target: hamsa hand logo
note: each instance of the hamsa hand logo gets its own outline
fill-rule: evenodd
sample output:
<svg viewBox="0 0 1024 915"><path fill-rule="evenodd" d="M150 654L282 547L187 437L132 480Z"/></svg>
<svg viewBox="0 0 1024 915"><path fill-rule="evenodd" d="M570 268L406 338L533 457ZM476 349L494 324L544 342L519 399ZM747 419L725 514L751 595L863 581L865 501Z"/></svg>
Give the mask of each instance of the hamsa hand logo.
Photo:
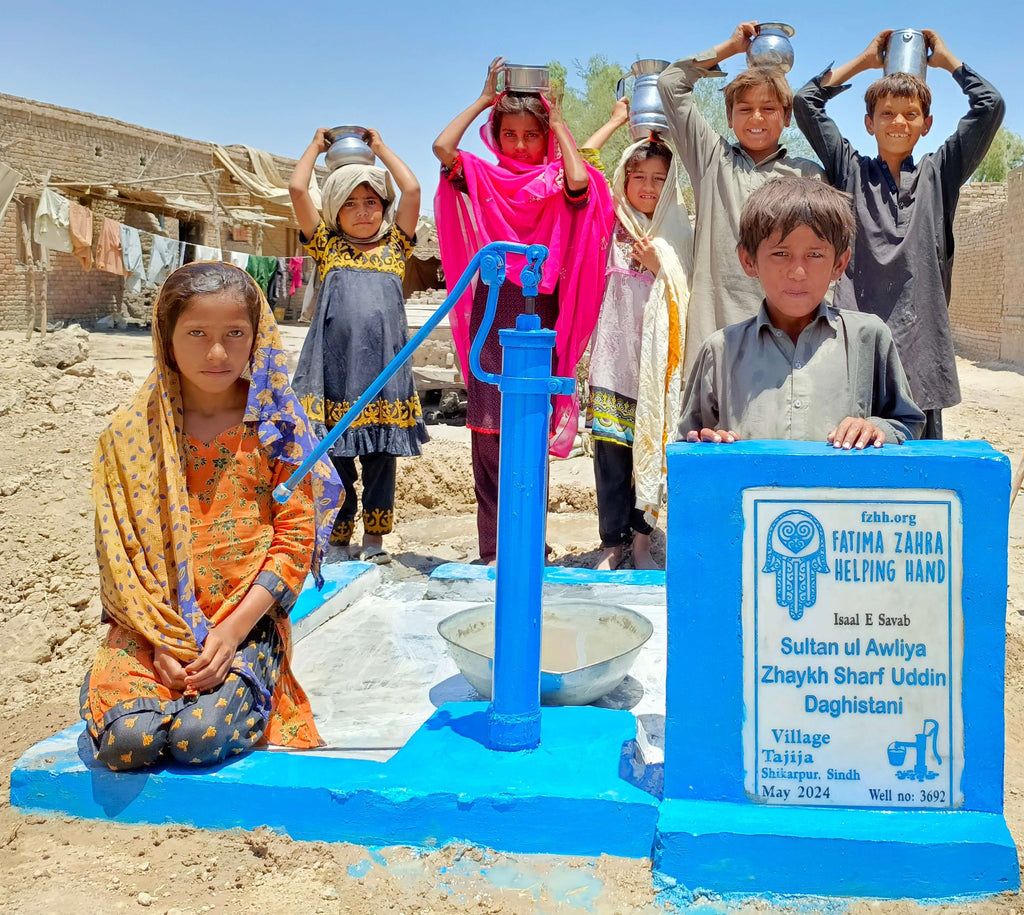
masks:
<svg viewBox="0 0 1024 915"><path fill-rule="evenodd" d="M792 619L801 620L805 609L814 605L817 597L816 579L818 574L829 571L825 550L825 539L822 526L814 516L803 510L791 510L778 515L769 528L766 541L766 561L762 571L776 573L776 599L779 606L788 608Z"/></svg>

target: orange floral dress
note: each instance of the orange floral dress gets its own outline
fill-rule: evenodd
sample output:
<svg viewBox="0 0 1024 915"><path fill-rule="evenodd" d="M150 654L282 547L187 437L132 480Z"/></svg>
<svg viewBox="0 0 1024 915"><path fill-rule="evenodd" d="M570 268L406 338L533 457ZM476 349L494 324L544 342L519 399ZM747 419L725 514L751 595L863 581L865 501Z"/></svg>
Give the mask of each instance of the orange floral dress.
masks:
<svg viewBox="0 0 1024 915"><path fill-rule="evenodd" d="M249 392L242 422L205 444L184 434L180 382L176 368L167 362L158 310L154 308L154 369L128 406L118 412L100 438L93 469L93 498L96 509L96 550L104 619L111 626L81 692L81 711L99 758L114 769L151 765L167 752L178 762L208 764L249 749L264 734L272 743L305 749L320 743L307 698L290 671L290 628L287 613L310 571L321 584L320 561L336 516L341 484L329 460L316 460L283 505L274 500L272 491L313 455L318 442L290 385L280 334L261 290L245 272L225 264L190 264L180 270L198 272L236 271L260 299L260 313L248 370ZM153 650L158 645L184 666L198 657L211 628L227 618L256 583L267 589L277 602L240 645L226 680L215 690L192 696L167 687L155 673Z"/></svg>
<svg viewBox="0 0 1024 915"><path fill-rule="evenodd" d="M239 604L254 582L266 587L280 602L269 612L280 638L281 650L266 736L271 743L301 748L321 744L306 695L290 671L290 624L286 608L295 600L308 572L315 539L311 488L308 478L282 506L272 499L273 488L287 479L292 469L287 463L272 461L263 450L253 423L242 423L206 444L186 436L184 464L191 522L192 578L196 601L212 625L226 618ZM154 671L152 646L136 631L114 623L97 655L90 676L90 686L83 711L94 739L115 716L155 709L170 716L184 694L164 685Z"/></svg>

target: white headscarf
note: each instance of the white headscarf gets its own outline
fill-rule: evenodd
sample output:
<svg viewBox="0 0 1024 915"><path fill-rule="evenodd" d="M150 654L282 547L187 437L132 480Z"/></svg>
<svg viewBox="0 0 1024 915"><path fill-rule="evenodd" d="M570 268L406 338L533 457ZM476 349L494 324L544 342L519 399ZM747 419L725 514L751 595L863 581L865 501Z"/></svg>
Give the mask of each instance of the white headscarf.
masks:
<svg viewBox="0 0 1024 915"><path fill-rule="evenodd" d="M351 244L368 244L378 241L388 234L395 220L398 199L391 176L385 168L354 163L338 167L327 178L322 189L321 217L330 232L337 234ZM354 238L342 232L338 223L338 214L342 206L356 188L365 182L383 201L383 220L379 231L371 238Z"/></svg>
<svg viewBox="0 0 1024 915"><path fill-rule="evenodd" d="M693 263L693 234L678 178L678 155L673 155L664 187L652 216L648 217L633 208L626 197L626 164L633 153L651 141L645 139L631 145L624 152L613 177L612 190L617 219L634 239L649 238L654 245L660 268L653 284L643 318L633 452L636 504L650 524L655 524L665 492L665 447L678 425L684 384L685 332Z"/></svg>

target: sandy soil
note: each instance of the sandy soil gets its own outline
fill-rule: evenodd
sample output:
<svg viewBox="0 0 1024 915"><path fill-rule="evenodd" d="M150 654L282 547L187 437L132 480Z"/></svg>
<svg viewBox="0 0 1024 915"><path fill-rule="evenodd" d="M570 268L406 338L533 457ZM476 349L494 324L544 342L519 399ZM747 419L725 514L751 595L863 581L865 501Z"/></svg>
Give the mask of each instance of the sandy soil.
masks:
<svg viewBox="0 0 1024 915"><path fill-rule="evenodd" d="M0 334L0 594L0 725L6 737L0 750L0 911L24 913L79 912L85 904L98 912L149 910L162 913L232 912L246 908L269 913L471 912L476 913L652 913L675 908L671 895L656 896L647 862L512 856L455 846L426 854L399 848L373 851L354 845L299 842L266 831L218 833L172 826L145 827L22 815L9 806L9 772L25 748L77 720L77 690L99 638L99 613L89 498L89 471L94 444L110 413L130 397L148 369L148 333L92 334L75 346L87 347L91 357L67 369L33 365L39 342ZM436 426L423 458L400 462L396 531L387 542L397 561L384 570L390 579L422 575L439 562L475 558L475 531L468 438L463 428ZM1010 583L1007 616L1006 731L1006 811L1016 841L1024 839L1024 621L1024 500L1010 514ZM946 413L947 438L987 439L1016 461L1024 454L1024 376L1007 366L982 366L960 360L964 404ZM556 563L591 564L598 546L591 460L584 456L552 465L550 539ZM979 903L927 908L908 903L855 903L853 913L969 912L983 915L1024 911L1019 897L1007 896ZM767 903L752 903L729 911L769 911ZM296 348L302 332L291 328L285 339Z"/></svg>

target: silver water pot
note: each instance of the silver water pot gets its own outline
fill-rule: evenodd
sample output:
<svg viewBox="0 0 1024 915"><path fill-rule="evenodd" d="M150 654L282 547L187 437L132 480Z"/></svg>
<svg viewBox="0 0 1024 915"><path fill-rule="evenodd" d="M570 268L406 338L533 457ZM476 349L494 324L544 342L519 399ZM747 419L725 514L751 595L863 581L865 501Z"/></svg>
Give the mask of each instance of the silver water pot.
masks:
<svg viewBox="0 0 1024 915"><path fill-rule="evenodd" d="M795 35L795 29L791 26L778 22L767 22L757 25L757 34L753 39L747 49L747 61L749 67L763 67L780 69L784 74L792 68L794 60L793 48L789 39Z"/></svg>
<svg viewBox="0 0 1024 915"><path fill-rule="evenodd" d="M616 98L621 99L625 94L627 80L633 81L630 109L629 128L632 139L636 141L655 133L668 133L668 123L661 101L657 86L659 74L670 65L668 61L657 59L643 59L635 62L626 77L619 80L616 89Z"/></svg>
<svg viewBox="0 0 1024 915"><path fill-rule="evenodd" d="M503 82L501 87L503 91L509 91L525 93L546 93L550 91L550 77L548 68L544 66L506 64L502 71Z"/></svg>
<svg viewBox="0 0 1024 915"><path fill-rule="evenodd" d="M327 136L332 143L325 155L325 165L332 171L344 165L353 164L374 165L376 156L366 143L367 133L365 128L353 125L346 125L330 129Z"/></svg>
<svg viewBox="0 0 1024 915"><path fill-rule="evenodd" d="M926 81L927 71L927 44L922 31L911 29L893 30L883 57L883 73L887 76L897 72L908 73Z"/></svg>

